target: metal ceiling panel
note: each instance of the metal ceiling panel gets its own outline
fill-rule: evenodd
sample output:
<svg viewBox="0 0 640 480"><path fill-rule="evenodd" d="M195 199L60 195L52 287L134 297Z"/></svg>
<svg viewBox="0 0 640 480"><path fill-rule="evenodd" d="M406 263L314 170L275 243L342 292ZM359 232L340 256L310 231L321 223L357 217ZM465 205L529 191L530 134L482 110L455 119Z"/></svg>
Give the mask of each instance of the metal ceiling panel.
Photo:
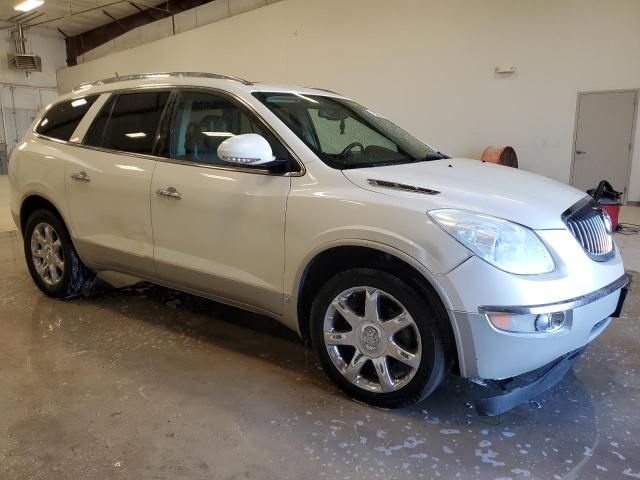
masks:
<svg viewBox="0 0 640 480"><path fill-rule="evenodd" d="M45 28L54 31L62 31L68 36L73 36L115 21L110 16L117 19L129 16L139 12L135 2L143 9L147 6L161 6L164 2L156 0L139 0L126 1L106 0L45 0L44 5L28 13L32 20L26 22L26 25L36 25L40 28ZM20 14L12 8L21 0L5 0L0 3L0 21L7 25L6 21ZM86 11L80 15L76 13Z"/></svg>

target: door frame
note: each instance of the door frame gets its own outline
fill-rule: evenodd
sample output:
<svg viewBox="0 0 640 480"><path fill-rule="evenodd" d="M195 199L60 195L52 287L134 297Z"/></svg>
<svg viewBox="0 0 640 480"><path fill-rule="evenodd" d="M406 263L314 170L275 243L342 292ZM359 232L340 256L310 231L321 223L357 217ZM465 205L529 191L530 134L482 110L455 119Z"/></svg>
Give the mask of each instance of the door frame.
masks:
<svg viewBox="0 0 640 480"><path fill-rule="evenodd" d="M576 102L574 122L574 130L571 156L570 177L569 179L570 185L573 185L574 167L576 156L576 147L578 128L578 124L580 100L581 95L605 93L622 93L635 92L634 114L632 122L631 137L630 143L631 147L629 150L627 161L627 168L626 183L624 187L624 194L622 200L622 204L626 206L628 194L632 167L633 156L635 145L636 127L638 116L638 111L640 99L640 89L613 89L609 90L579 91L576 97Z"/></svg>

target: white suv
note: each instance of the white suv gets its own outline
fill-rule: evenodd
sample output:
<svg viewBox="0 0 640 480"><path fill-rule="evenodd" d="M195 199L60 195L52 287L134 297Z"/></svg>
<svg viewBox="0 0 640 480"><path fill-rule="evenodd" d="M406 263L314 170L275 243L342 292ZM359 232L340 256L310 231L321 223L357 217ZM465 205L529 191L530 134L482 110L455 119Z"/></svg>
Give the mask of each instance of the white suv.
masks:
<svg viewBox="0 0 640 480"><path fill-rule="evenodd" d="M466 378L506 379L569 359L606 327L615 311L620 309L628 279L613 241L610 220L584 193L550 179L514 169L467 159L451 159L356 102L326 90L268 85L212 74L168 73L121 77L83 85L46 108L10 158L12 212L24 238L25 255L33 280L45 294L64 298L81 292L100 270L118 271L270 316L310 339L327 374L349 395L378 406L399 407L429 396L451 369Z"/></svg>

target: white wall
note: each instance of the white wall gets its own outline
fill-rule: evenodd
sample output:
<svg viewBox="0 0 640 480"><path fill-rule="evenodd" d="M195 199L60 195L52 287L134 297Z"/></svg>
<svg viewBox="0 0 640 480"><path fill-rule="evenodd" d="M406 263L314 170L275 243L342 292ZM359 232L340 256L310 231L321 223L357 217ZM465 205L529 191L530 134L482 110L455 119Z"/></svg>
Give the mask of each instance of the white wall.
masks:
<svg viewBox="0 0 640 480"><path fill-rule="evenodd" d="M66 91L82 81L143 71L196 70L230 74L257 80L326 87L345 94L385 114L427 142L452 155L478 158L487 144L510 144L516 148L523 168L567 182L569 178L577 92L584 91L640 88L640 0L546 0L528 1L498 0L286 0L278 3L58 72L60 89ZM640 200L640 143L636 143L630 200ZM506 78L495 75L494 68L498 64L515 65L518 73Z"/></svg>
<svg viewBox="0 0 640 480"><path fill-rule="evenodd" d="M8 30L0 30L0 144L6 144L8 151L19 140L37 112L57 97L58 93L56 75L57 70L65 66L66 52L64 41L55 34L45 32L37 33L27 32L27 53L31 53L41 56L43 71L31 73L27 78L26 73L9 70L7 60L7 53L15 53L15 49ZM1 145L0 152L0 158L5 147Z"/></svg>

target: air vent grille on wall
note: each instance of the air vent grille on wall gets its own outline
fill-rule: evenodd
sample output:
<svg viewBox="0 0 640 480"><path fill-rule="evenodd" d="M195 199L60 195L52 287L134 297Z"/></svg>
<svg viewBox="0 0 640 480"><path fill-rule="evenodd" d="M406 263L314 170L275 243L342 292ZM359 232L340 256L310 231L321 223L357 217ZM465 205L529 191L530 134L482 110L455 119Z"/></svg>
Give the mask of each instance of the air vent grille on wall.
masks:
<svg viewBox="0 0 640 480"><path fill-rule="evenodd" d="M26 72L42 72L42 65L40 56L28 54L7 54L8 60L8 65L10 69L15 70Z"/></svg>

